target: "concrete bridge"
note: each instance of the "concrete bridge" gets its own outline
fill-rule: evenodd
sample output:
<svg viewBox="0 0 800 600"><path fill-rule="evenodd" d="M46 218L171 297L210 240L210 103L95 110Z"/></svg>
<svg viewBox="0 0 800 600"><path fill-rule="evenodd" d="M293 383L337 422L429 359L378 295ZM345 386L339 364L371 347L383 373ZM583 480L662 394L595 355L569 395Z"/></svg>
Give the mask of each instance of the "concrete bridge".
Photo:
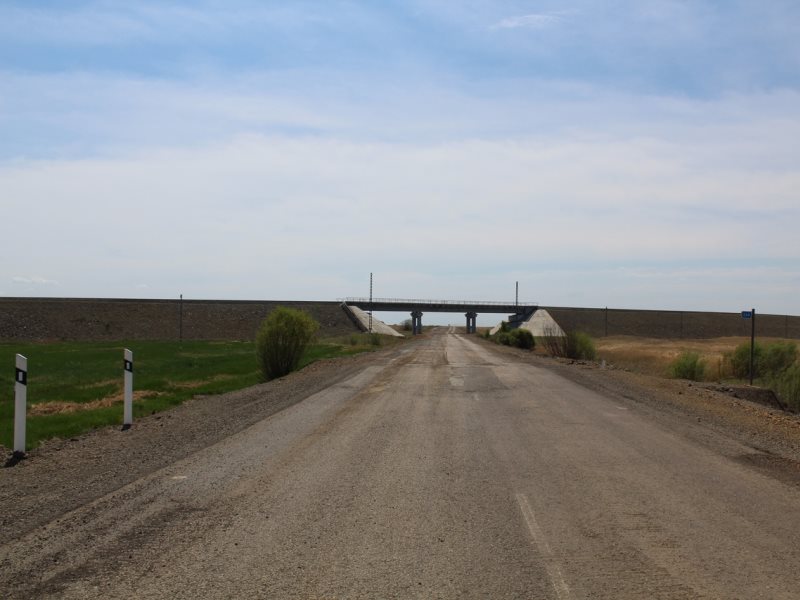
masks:
<svg viewBox="0 0 800 600"><path fill-rule="evenodd" d="M359 298L347 298L342 300L344 305L355 306L365 311L400 312L409 312L412 320L412 333L417 334L422 332L422 317L425 312L464 312L466 319L466 333L476 333L476 321L478 313L495 313L510 314L509 321L512 326L518 325L528 319L538 309L538 304L508 302L458 301L411 299Z"/></svg>

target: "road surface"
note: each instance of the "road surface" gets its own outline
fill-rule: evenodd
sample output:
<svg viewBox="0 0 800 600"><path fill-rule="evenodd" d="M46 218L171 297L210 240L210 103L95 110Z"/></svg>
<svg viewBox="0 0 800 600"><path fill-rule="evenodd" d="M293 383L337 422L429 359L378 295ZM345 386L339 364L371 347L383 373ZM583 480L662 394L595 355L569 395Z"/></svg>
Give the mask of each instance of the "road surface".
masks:
<svg viewBox="0 0 800 600"><path fill-rule="evenodd" d="M629 404L595 393L547 370L499 353L462 335L441 331L378 359L353 376L226 439L79 508L0 547L0 597L127 598L651 598L800 599L800 489L745 464L750 448L699 444Z"/></svg>

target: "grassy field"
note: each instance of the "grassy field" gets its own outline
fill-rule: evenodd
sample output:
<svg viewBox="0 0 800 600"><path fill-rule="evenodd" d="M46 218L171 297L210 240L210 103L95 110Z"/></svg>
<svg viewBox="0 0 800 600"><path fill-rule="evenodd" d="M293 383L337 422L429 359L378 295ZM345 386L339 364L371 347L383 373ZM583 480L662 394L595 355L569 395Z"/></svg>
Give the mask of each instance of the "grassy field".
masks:
<svg viewBox="0 0 800 600"><path fill-rule="evenodd" d="M218 394L254 385L261 380L255 356L255 344L251 342L95 342L35 344L0 343L0 387L0 444L10 449L13 439L14 355L18 353L29 358L27 448L34 448L43 440L54 437L67 438L97 427L122 423L123 379L123 348L130 348L134 353L134 419L172 407L196 395ZM377 348L377 344L398 343L384 338L375 341L366 335L354 334L340 338L321 340L308 349L301 363L301 368L317 360L362 352Z"/></svg>
<svg viewBox="0 0 800 600"><path fill-rule="evenodd" d="M697 340L691 339L660 339L618 336L595 339L599 357L618 366L634 371L647 374L668 377L670 364L684 351L697 352L706 365L705 381L727 381L733 378L730 364L725 355L731 353L739 344L750 344L750 337L729 337ZM758 338L759 344L780 341L775 338Z"/></svg>

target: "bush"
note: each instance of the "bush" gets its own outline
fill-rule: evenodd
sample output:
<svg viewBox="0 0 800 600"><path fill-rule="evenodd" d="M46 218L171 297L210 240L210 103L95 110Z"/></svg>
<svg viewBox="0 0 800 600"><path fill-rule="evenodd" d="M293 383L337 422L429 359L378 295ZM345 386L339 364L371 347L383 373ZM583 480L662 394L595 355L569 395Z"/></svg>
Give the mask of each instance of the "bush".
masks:
<svg viewBox="0 0 800 600"><path fill-rule="evenodd" d="M800 364L795 363L786 369L774 383L774 390L779 397L794 411L800 411Z"/></svg>
<svg viewBox="0 0 800 600"><path fill-rule="evenodd" d="M381 346L382 344L382 339L380 334L373 332L369 334L369 341L372 346Z"/></svg>
<svg viewBox="0 0 800 600"><path fill-rule="evenodd" d="M588 334L578 331L568 332L563 336L553 335L544 337L543 340L548 353L554 356L579 360L595 360L597 356L596 348L592 339Z"/></svg>
<svg viewBox="0 0 800 600"><path fill-rule="evenodd" d="M750 342L738 345L730 356L730 361L732 368L733 374L736 378L745 379L749 377L750 369ZM754 348L754 377L759 377L759 367L760 357L763 351L763 347L756 341Z"/></svg>
<svg viewBox="0 0 800 600"><path fill-rule="evenodd" d="M797 347L795 343L787 341L788 342L775 342L768 345L763 349L758 363L760 376L770 379L777 378L785 371L797 361Z"/></svg>
<svg viewBox="0 0 800 600"><path fill-rule="evenodd" d="M535 341L530 331L523 329L513 329L505 331L501 328L491 339L496 343L503 345L531 350L535 345Z"/></svg>
<svg viewBox="0 0 800 600"><path fill-rule="evenodd" d="M412 320L410 319L406 319L402 322L401 326L403 331L412 331Z"/></svg>
<svg viewBox="0 0 800 600"><path fill-rule="evenodd" d="M509 333L501 330L494 337L495 342L502 345L511 346L511 337Z"/></svg>
<svg viewBox="0 0 800 600"><path fill-rule="evenodd" d="M773 342L765 346L757 342L754 346L754 378L776 379L793 364L797 361L798 355L797 347L794 342ZM730 357L733 374L736 378L743 379L749 378L750 362L750 343L746 342L736 347Z"/></svg>
<svg viewBox="0 0 800 600"><path fill-rule="evenodd" d="M568 332L564 338L566 349L566 358L586 360L595 360L597 356L596 348L593 341L589 335L585 333L577 331L578 332Z"/></svg>
<svg viewBox="0 0 800 600"><path fill-rule="evenodd" d="M673 377L680 379L687 379L693 381L702 381L705 371L705 363L700 359L700 355L695 352L691 352L687 351L680 354L670 366L670 371Z"/></svg>
<svg viewBox="0 0 800 600"><path fill-rule="evenodd" d="M508 334L511 340L510 345L523 349L529 350L534 348L535 344L534 338L531 332L525 329L514 329Z"/></svg>
<svg viewBox="0 0 800 600"><path fill-rule="evenodd" d="M319 327L318 323L305 312L284 307L278 307L270 313L260 326L256 340L257 356L264 380L269 380L286 375L296 369L305 351Z"/></svg>

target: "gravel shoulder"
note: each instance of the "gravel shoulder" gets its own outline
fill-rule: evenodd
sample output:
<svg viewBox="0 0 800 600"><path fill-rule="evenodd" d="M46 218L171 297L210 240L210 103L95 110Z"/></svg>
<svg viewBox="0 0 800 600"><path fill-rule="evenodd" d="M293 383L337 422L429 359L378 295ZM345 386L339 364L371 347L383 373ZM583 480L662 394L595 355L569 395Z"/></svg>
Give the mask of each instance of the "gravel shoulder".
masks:
<svg viewBox="0 0 800 600"><path fill-rule="evenodd" d="M0 512L0 544L7 543L77 507L82 506L153 472L214 444L363 370L366 366L394 358L403 350L396 347L352 356L319 361L283 378L241 390L214 396L199 396L173 409L137 420L129 431L123 431L118 427L106 427L68 440L56 439L45 442L13 467L0 468L0 504L14 509ZM5 452L0 458L5 465L11 457L10 450L0 447Z"/></svg>

